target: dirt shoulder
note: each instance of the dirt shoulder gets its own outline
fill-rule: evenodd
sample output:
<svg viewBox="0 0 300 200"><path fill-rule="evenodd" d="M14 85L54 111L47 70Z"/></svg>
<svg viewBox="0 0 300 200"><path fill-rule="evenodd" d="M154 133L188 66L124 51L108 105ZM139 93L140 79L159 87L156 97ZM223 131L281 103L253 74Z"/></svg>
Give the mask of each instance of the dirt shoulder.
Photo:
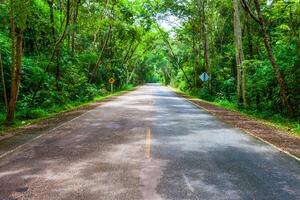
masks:
<svg viewBox="0 0 300 200"><path fill-rule="evenodd" d="M54 116L41 120L38 122L34 123L10 130L6 131L4 136L0 136L0 156L5 153L35 138L42 134L49 132L53 129L81 115L84 113L118 97L118 96L123 95L136 89L138 87L127 91L121 92L116 95L110 96L101 100L91 103L83 105L71 110L56 114Z"/></svg>
<svg viewBox="0 0 300 200"><path fill-rule="evenodd" d="M290 135L283 131L276 129L275 127L269 126L249 117L242 115L237 112L231 111L221 107L205 102L199 99L196 99L184 94L178 92L174 92L187 99L191 102L203 108L209 112L222 121L232 125L237 128L238 128L259 139L277 148L281 151L291 155L291 156L300 161L300 137Z"/></svg>

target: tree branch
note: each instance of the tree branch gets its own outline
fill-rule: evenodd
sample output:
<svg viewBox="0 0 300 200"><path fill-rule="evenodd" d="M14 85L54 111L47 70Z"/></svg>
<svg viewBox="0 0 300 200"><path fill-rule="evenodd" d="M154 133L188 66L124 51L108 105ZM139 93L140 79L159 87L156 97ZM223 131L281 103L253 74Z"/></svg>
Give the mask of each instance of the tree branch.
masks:
<svg viewBox="0 0 300 200"><path fill-rule="evenodd" d="M252 18L258 23L260 24L262 23L256 15L255 17L255 15L251 10L251 9L248 4L245 0L240 0L241 4L243 8L251 17Z"/></svg>

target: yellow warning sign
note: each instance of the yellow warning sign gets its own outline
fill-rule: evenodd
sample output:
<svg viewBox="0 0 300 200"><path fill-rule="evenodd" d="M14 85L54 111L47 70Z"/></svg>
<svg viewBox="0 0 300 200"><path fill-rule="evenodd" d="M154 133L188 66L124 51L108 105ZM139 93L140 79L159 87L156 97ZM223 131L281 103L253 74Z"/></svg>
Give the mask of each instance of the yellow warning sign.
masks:
<svg viewBox="0 0 300 200"><path fill-rule="evenodd" d="M110 84L114 84L115 83L115 79L114 78L110 78L109 81Z"/></svg>

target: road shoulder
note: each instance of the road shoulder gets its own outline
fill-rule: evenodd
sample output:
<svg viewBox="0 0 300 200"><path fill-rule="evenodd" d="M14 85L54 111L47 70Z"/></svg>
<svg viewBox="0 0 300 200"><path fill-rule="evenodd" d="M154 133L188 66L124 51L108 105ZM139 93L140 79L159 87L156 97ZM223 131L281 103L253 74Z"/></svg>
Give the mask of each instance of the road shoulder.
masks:
<svg viewBox="0 0 300 200"><path fill-rule="evenodd" d="M99 106L105 103L113 100L120 96L136 90L138 87L133 88L133 89L117 93L117 94L109 96L98 101L82 105L74 109L58 113L48 118L42 119L37 122L7 131L4 135L0 137L0 157L2 157L12 150L44 134L48 133L66 123L84 114L89 111L94 109Z"/></svg>
<svg viewBox="0 0 300 200"><path fill-rule="evenodd" d="M285 132L277 129L275 127L269 126L249 117L242 115L237 112L231 111L221 107L203 101L178 92L173 90L176 94L186 99L193 104L197 106L202 108L213 115L220 120L237 128L270 145L282 152L287 154L300 162L300 138L296 136L292 136Z"/></svg>

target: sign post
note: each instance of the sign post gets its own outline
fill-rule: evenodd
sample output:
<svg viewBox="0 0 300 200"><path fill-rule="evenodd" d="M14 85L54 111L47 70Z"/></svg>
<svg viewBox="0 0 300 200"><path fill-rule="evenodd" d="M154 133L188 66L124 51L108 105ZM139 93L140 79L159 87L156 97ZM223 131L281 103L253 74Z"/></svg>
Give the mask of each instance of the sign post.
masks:
<svg viewBox="0 0 300 200"><path fill-rule="evenodd" d="M206 73L208 72L206 72L202 73L199 77L201 81L202 80L204 82L204 86L207 85L207 89L210 90L210 85L208 82L206 85L205 81L206 83L210 78L208 74Z"/></svg>
<svg viewBox="0 0 300 200"><path fill-rule="evenodd" d="M115 79L111 77L109 80L109 82L111 85L111 93L113 93L113 84L115 83Z"/></svg>
<svg viewBox="0 0 300 200"><path fill-rule="evenodd" d="M209 80L209 75L205 72L203 73L198 77L203 81L204 82L205 82Z"/></svg>

